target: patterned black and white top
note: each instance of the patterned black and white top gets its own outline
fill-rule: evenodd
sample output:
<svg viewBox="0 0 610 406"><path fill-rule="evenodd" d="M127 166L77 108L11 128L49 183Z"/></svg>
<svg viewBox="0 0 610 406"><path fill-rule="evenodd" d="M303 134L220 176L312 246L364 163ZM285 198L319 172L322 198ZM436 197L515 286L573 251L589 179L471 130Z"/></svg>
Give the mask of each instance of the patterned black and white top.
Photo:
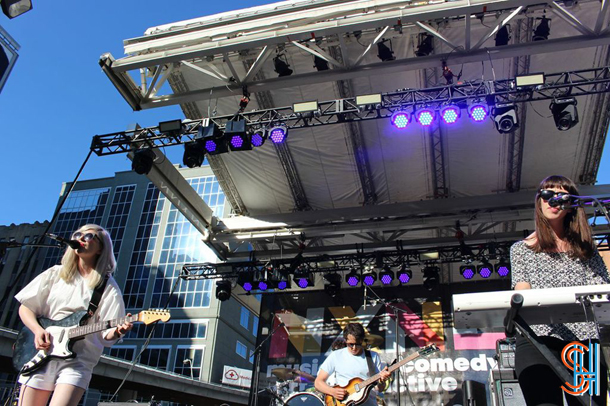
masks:
<svg viewBox="0 0 610 406"><path fill-rule="evenodd" d="M523 240L512 245L510 251L512 288L519 282L526 282L530 284L532 289L552 288L604 284L610 283L610 277L601 256L596 251L592 258L584 261L572 258L566 253L535 253ZM594 322L532 325L532 329L538 336L551 336L568 341L598 338L598 332Z"/></svg>

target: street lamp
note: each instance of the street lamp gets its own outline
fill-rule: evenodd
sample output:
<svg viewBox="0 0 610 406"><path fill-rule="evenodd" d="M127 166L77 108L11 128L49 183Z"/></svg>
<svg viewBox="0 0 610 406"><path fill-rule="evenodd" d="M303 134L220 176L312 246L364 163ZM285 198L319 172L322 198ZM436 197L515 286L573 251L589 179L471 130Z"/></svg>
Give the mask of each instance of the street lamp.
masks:
<svg viewBox="0 0 610 406"><path fill-rule="evenodd" d="M194 380L193 369L192 360L189 358L186 359L182 361L184 365L189 364L190 368L190 372L191 378L192 379Z"/></svg>

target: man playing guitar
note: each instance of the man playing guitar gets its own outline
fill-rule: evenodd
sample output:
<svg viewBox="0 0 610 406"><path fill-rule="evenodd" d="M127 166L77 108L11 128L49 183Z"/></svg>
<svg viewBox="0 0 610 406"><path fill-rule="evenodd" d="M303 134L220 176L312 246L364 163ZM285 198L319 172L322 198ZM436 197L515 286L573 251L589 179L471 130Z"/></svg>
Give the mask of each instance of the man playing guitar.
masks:
<svg viewBox="0 0 610 406"><path fill-rule="evenodd" d="M364 328L358 323L349 323L343 331L343 335L346 341L347 347L339 350L333 351L320 367L315 382L315 388L321 392L332 397L331 404L341 405L343 400L348 396L348 392L345 387L349 385L352 379L357 378L364 380L375 374L379 373L380 378L377 388L382 391L385 386L385 382L391 375L387 368L382 369L379 355L374 352L369 352L373 371L371 375L365 351L363 344L365 336ZM357 403L359 405L372 406L376 406L376 392L372 390L367 399ZM329 386L326 382L329 376L335 373L336 379L339 386L333 387Z"/></svg>

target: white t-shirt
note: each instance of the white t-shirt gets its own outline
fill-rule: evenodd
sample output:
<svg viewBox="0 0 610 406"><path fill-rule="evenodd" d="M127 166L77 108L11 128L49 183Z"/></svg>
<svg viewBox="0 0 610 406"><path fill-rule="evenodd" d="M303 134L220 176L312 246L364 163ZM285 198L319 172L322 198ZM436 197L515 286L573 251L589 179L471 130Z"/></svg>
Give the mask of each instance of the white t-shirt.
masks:
<svg viewBox="0 0 610 406"><path fill-rule="evenodd" d="M67 283L58 276L62 265L57 265L50 268L39 275L20 291L15 297L20 303L35 313L37 317L43 317L53 320L60 320L78 311L87 310L93 291L88 285L88 280L84 278L77 272L72 283ZM112 329L88 335L83 339L74 343L73 349L77 356L78 361L84 366L91 369L97 364L104 348L112 346L117 340L108 341L102 337ZM125 316L124 302L119 288L114 278L110 276L99 303L99 307L93 318L95 322L120 318Z"/></svg>
<svg viewBox="0 0 610 406"><path fill-rule="evenodd" d="M347 348L342 348L331 353L322 364L319 369L323 370L330 375L335 374L335 378L338 385L343 387L347 385L352 378L359 378L365 380L370 377L368 365L364 351L359 355L352 355ZM375 374L382 370L381 361L379 356L376 352L370 351L375 371ZM362 405L377 405L376 400L377 391L373 388L367 401Z"/></svg>

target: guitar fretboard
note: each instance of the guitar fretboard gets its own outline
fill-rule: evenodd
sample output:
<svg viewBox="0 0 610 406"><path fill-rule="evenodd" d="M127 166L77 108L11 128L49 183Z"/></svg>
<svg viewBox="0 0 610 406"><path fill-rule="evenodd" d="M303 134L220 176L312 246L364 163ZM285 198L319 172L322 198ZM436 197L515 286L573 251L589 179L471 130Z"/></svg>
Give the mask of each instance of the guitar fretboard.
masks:
<svg viewBox="0 0 610 406"><path fill-rule="evenodd" d="M88 324L83 326L78 326L70 329L67 336L71 339L79 338L83 336L101 331L118 326L126 322L132 322L137 321L137 316L127 316L127 317L109 320L101 322Z"/></svg>
<svg viewBox="0 0 610 406"><path fill-rule="evenodd" d="M408 362L413 360L421 356L428 355L438 350L435 345L432 344L425 347L396 363L388 367L388 371L391 373L402 366ZM379 373L363 381L358 385L361 387L365 387L379 380L381 375Z"/></svg>

